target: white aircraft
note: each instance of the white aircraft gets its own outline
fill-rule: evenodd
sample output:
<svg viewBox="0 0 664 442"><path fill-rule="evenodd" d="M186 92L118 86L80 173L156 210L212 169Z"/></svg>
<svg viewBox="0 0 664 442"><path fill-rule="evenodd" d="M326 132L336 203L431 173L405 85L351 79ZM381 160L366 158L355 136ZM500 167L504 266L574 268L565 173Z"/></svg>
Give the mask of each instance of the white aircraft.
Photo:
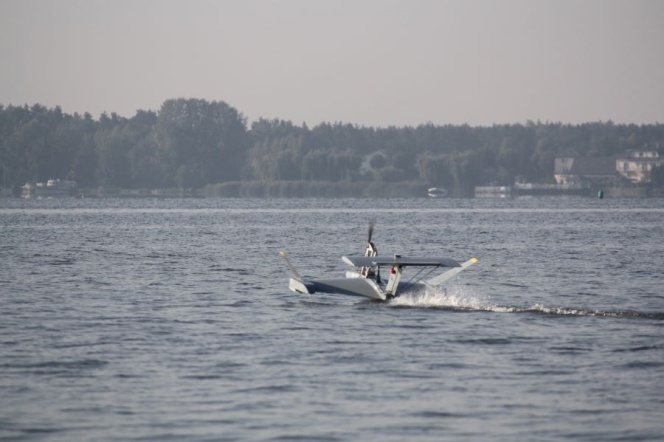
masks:
<svg viewBox="0 0 664 442"><path fill-rule="evenodd" d="M342 260L347 264L356 267L358 271L348 271L345 278L313 280L303 278L291 263L284 252L278 253L285 260L291 271L292 275L289 282L289 289L295 292L311 294L318 293L336 293L369 298L375 300L389 300L408 291L418 290L424 287L440 285L478 261L474 257L461 264L451 258L439 257L404 257L400 255L386 258L378 257L376 246L371 242L374 226L372 221L369 225L368 243L365 249L364 256L343 256ZM409 267L421 268L417 273L406 282L401 282L403 269ZM424 279L440 267L448 268L441 274L428 280ZM386 281L381 276L381 267L389 267L389 276Z"/></svg>

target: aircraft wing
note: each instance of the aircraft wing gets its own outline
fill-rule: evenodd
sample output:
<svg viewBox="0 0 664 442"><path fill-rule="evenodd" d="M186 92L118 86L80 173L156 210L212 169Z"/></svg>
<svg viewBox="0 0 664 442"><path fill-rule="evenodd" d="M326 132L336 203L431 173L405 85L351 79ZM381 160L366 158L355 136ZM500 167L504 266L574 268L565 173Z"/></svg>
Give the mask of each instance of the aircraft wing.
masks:
<svg viewBox="0 0 664 442"><path fill-rule="evenodd" d="M479 261L477 258L473 257L462 264L458 267L448 270L440 275L427 281L424 281L425 284L432 286L436 286L441 284L449 279L453 277L473 264Z"/></svg>
<svg viewBox="0 0 664 442"><path fill-rule="evenodd" d="M419 267L462 267L455 259L443 257L403 257L399 256L395 257L384 257L378 256L374 257L354 256L343 256L342 259L347 264L358 267L385 266L392 266L396 265L406 267L410 266Z"/></svg>

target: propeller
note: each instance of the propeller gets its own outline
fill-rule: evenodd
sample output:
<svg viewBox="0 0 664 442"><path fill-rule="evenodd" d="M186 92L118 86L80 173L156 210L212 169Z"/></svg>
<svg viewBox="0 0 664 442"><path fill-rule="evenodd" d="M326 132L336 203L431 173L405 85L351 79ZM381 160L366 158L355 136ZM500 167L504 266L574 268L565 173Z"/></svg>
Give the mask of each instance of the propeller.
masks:
<svg viewBox="0 0 664 442"><path fill-rule="evenodd" d="M369 221L368 232L368 241L366 242L370 243L371 241L375 225L375 219L374 221L373 219Z"/></svg>

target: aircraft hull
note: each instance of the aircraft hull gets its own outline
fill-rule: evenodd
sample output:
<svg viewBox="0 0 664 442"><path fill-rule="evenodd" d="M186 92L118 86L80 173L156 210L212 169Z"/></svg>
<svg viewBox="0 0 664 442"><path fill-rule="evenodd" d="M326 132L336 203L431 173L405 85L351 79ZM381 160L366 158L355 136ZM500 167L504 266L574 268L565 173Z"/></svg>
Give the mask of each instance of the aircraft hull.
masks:
<svg viewBox="0 0 664 442"><path fill-rule="evenodd" d="M307 281L309 280L298 281L292 277L289 284L290 289L295 292L312 294L317 293L335 293L354 296L363 297L376 300L386 300L387 296L374 281L362 278L345 278Z"/></svg>

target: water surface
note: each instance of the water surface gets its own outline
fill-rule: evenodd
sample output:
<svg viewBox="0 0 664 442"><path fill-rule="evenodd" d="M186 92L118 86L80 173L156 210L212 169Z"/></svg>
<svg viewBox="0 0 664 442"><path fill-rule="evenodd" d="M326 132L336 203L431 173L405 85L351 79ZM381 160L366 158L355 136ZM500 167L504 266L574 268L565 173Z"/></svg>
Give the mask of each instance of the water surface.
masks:
<svg viewBox="0 0 664 442"><path fill-rule="evenodd" d="M662 440L664 405L664 200L596 200L580 198L525 198L508 201L435 199L387 200L0 200L0 438L7 440L257 440L385 441L420 440ZM287 291L288 270L277 254L284 249L302 274L336 278L347 270L339 256L363 251L369 218L378 221L374 238L380 254L449 256L461 261L476 255L481 261L441 288L380 304L337 295L302 295Z"/></svg>

